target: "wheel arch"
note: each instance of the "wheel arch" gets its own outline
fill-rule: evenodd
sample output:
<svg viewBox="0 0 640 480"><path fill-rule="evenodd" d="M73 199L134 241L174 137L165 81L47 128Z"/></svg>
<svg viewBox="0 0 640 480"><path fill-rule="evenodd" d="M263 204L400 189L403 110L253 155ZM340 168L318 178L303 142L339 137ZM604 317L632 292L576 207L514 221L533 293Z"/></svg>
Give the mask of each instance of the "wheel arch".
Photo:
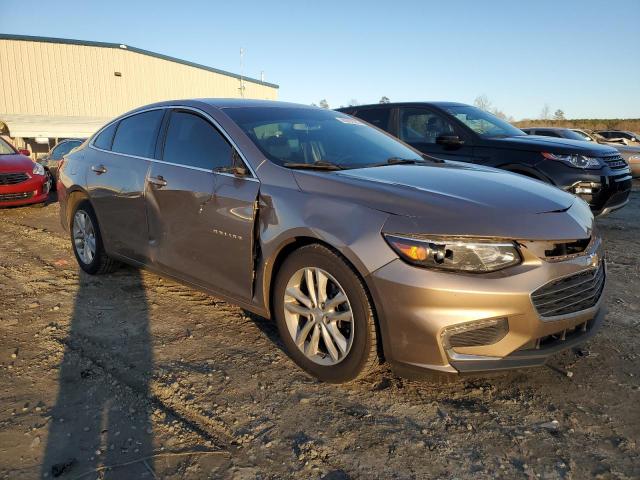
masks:
<svg viewBox="0 0 640 480"><path fill-rule="evenodd" d="M365 288L365 292L368 298L373 312L374 320L378 336L381 340L378 345L378 354L380 359L384 361L384 349L383 344L386 343L386 338L381 331L381 321L379 318L372 287L367 280L367 275L356 265L360 263L349 258L355 256L349 251L343 251L337 248L327 241L320 238L308 235L299 235L286 240L272 256L273 260L267 263L264 270L263 291L264 299L270 318L274 319L273 304L273 296L275 280L280 269L285 260L295 251L305 246L315 244L320 245L330 250L345 262L358 277Z"/></svg>
<svg viewBox="0 0 640 480"><path fill-rule="evenodd" d="M555 184L549 178L537 170L533 168L524 165L516 164L507 164L499 167L498 168L514 173L518 174L532 178L542 181L546 183Z"/></svg>
<svg viewBox="0 0 640 480"><path fill-rule="evenodd" d="M85 200L89 202L95 212L96 212L89 195L85 190L78 186L66 193L66 198L64 211L62 219L64 223L63 225L67 231L70 231L72 215L78 204Z"/></svg>

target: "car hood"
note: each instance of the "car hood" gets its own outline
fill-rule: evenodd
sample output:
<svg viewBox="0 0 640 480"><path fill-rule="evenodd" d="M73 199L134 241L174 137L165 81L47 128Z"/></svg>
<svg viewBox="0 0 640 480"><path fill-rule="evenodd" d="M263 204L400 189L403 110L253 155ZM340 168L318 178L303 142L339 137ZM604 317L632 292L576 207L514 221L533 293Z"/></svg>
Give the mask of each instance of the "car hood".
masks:
<svg viewBox="0 0 640 480"><path fill-rule="evenodd" d="M534 135L524 135L511 137L486 139L486 142L491 144L492 147L531 151L544 151L554 153L563 153L567 154L572 153L581 154L589 156L605 156L617 153L614 147L579 140L575 140Z"/></svg>
<svg viewBox="0 0 640 480"><path fill-rule="evenodd" d="M519 175L495 169L454 162L440 164L414 165L399 165L331 172L295 171L295 177L303 191L354 202L401 217L413 219L410 223L416 231L405 231L405 233L421 233L526 239L586 238L590 230L593 218L587 205L581 200L548 184Z"/></svg>
<svg viewBox="0 0 640 480"><path fill-rule="evenodd" d="M23 155L19 154L14 154L10 155L0 155L0 172L26 172L30 173L33 168L33 161L29 158Z"/></svg>

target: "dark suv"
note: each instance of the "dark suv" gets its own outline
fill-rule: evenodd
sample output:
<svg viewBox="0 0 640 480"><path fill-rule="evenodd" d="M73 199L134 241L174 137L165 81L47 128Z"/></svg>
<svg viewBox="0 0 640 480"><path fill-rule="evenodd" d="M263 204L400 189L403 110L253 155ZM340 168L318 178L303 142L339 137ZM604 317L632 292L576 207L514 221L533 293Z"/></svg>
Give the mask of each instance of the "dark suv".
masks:
<svg viewBox="0 0 640 480"><path fill-rule="evenodd" d="M545 181L577 195L587 202L596 216L606 214L627 204L632 179L629 166L613 147L566 139L527 135L519 129L489 113L472 106L451 102L414 102L410 103L380 104L348 107L339 111L355 116L396 136L406 143L428 155L442 159L475 163L503 169Z"/></svg>

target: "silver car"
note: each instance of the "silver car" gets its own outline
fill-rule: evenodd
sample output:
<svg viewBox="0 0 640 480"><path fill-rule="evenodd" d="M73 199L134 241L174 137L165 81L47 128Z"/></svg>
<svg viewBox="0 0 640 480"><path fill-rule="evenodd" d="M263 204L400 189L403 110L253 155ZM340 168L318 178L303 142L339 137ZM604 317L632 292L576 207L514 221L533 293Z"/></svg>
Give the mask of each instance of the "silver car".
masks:
<svg viewBox="0 0 640 480"><path fill-rule="evenodd" d="M72 247L80 267L91 275L109 272L122 262L144 267L220 297L276 322L287 350L297 365L326 382L343 382L362 377L386 360L401 374L433 371L452 374L542 365L550 355L587 339L601 324L606 273L602 244L585 201L544 183L501 170L431 159L382 131L346 114L306 106L266 101L209 99L158 103L137 109L113 120L67 157L60 170L59 191L62 225L71 232Z"/></svg>

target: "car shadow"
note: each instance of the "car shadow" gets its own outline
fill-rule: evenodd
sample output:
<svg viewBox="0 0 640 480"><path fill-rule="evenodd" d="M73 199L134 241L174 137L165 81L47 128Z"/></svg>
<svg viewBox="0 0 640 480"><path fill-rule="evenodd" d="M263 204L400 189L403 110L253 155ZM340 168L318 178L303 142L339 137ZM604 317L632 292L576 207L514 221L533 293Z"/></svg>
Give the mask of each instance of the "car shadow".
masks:
<svg viewBox="0 0 640 480"><path fill-rule="evenodd" d="M139 270L124 266L113 275L94 277L81 272L68 334L63 342L64 352L59 372L57 401L52 411L44 458L41 469L41 476L51 478L75 478L93 472L93 478L154 478L152 459L153 447L151 408L148 402L149 387L148 383L153 371L153 358L149 327L149 309L144 285ZM104 467L115 465L119 466L110 470Z"/></svg>
<svg viewBox="0 0 640 480"><path fill-rule="evenodd" d="M242 309L244 315L249 318L264 335L279 349L286 354L288 354L281 340L280 335L275 320L270 320L244 309Z"/></svg>

